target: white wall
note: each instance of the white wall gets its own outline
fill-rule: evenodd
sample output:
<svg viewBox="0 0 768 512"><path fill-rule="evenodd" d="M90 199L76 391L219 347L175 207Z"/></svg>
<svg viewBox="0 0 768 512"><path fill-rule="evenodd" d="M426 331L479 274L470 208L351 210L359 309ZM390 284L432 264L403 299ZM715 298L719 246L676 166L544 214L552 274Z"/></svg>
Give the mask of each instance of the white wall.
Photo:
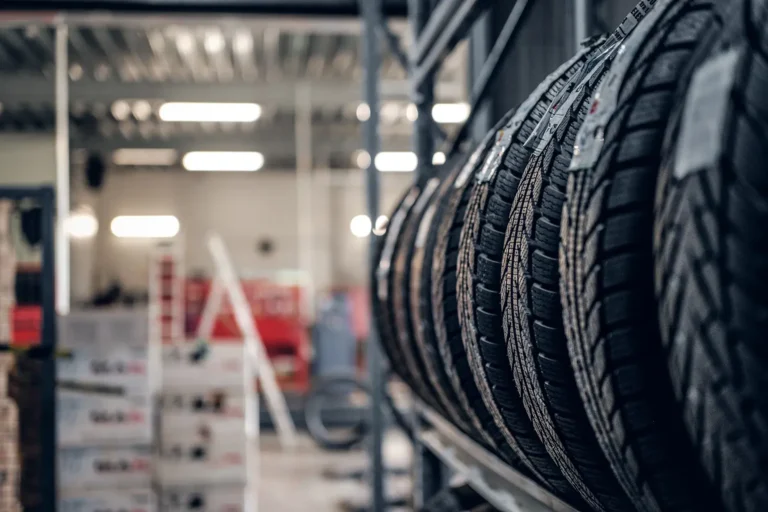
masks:
<svg viewBox="0 0 768 512"><path fill-rule="evenodd" d="M117 239L108 229L111 219L119 215L171 214L178 217L181 225L180 236L186 247L187 270L200 269L210 273L213 269L205 245L205 235L211 231L220 233L230 249L235 265L244 274L260 274L282 269L296 269L299 265L299 251L296 182L294 173L266 172L242 174L234 173L195 173L153 170L149 171L116 171L109 174L97 201L97 212L101 226L97 242L97 283L101 287L114 277L130 288L145 288L147 280L148 250L154 241ZM349 231L349 221L355 215L367 212L361 171L346 173L333 171L330 175L315 171L311 212L314 235L311 241L314 281L317 289L326 289L331 286L364 283L366 278L368 239L356 239ZM388 211L413 177L409 175L384 175L382 182L382 212ZM257 240L267 237L275 241L275 251L267 257L256 251Z"/></svg>
<svg viewBox="0 0 768 512"><path fill-rule="evenodd" d="M53 135L24 134L3 134L0 138L0 186L24 186L53 185L55 181L55 139ZM38 262L40 258L40 251L29 247L23 240L20 230L19 219L18 215L14 215L12 222L13 241L19 262Z"/></svg>
<svg viewBox="0 0 768 512"><path fill-rule="evenodd" d="M186 247L187 270L212 271L209 255L204 244L206 233L214 230L222 235L229 247L236 265L243 274L269 273L282 269L296 269L299 265L298 215L295 174L286 172L234 173L195 173L153 170L149 171L112 171L108 175L103 189L97 193L86 190L81 173L74 170L71 189L73 206L85 204L93 207L99 219L99 235L92 241L73 240L71 245L72 291L74 300L89 298L95 288L106 285L110 279L117 278L129 288L141 289L146 288L149 241L119 239L110 234L109 223L116 215L171 214L179 218ZM367 254L369 239L357 239L349 232L349 222L353 216L367 213L362 171L314 171L311 213L314 236L310 243L313 256L312 274L316 289L326 289L331 286L361 284L367 280ZM26 185L53 184L55 179L55 141L52 135L7 135L0 136L0 185ZM385 174L381 175L381 213L388 214L413 177L409 174ZM275 241L275 253L265 257L257 252L256 244L263 236ZM19 261L37 260L40 254L16 240Z"/></svg>
<svg viewBox="0 0 768 512"><path fill-rule="evenodd" d="M0 138L0 184L8 186L53 184L55 180L55 139L53 135L19 134L3 134Z"/></svg>

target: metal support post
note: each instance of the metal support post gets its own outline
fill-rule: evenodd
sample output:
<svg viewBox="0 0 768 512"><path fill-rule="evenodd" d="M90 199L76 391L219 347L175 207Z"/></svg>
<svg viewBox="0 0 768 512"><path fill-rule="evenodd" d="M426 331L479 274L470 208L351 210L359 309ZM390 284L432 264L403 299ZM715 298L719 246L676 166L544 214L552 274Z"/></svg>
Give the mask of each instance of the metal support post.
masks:
<svg viewBox="0 0 768 512"><path fill-rule="evenodd" d="M55 145L56 155L56 228L55 232L56 248L55 278L56 282L55 294L56 310L61 316L69 313L70 303L70 260L69 239L65 230L70 209L70 173L69 150L69 99L68 26L60 23L56 28L55 75L56 139Z"/></svg>
<svg viewBox="0 0 768 512"><path fill-rule="evenodd" d="M302 296L301 311L301 316L311 322L314 322L314 281L315 241L313 221L314 214L313 189L313 149L312 126L312 98L309 84L301 84L296 90L296 113L295 132L296 154L297 214L298 222L297 228L298 238L298 260L306 293Z"/></svg>
<svg viewBox="0 0 768 512"><path fill-rule="evenodd" d="M593 28L594 10L593 0L574 0L574 19L575 49L579 48L582 42L592 35Z"/></svg>
<svg viewBox="0 0 768 512"><path fill-rule="evenodd" d="M381 0L370 0L376 7L376 14L378 15L376 23L381 36L390 51L404 70L408 72L410 68L410 64L406 54L401 47L399 38L390 30L385 19L382 15ZM442 142L446 140L447 136L444 130L429 116L431 128L436 139Z"/></svg>
<svg viewBox="0 0 768 512"><path fill-rule="evenodd" d="M470 115L448 143L448 150L446 154L449 158L457 151L464 139L469 133L470 128L475 120L476 114L480 112L478 108L486 97L490 88L501 68L500 62L511 48L516 36L519 32L531 10L534 0L517 0L481 68L472 89Z"/></svg>
<svg viewBox="0 0 768 512"><path fill-rule="evenodd" d="M422 443L422 434L428 426L424 419L418 403L414 408L413 422L414 428L414 434L413 467L414 471L413 494L413 503L414 509L419 510L447 484L449 475L441 460L435 453Z"/></svg>
<svg viewBox="0 0 768 512"><path fill-rule="evenodd" d="M487 12L481 15L471 30L469 40L468 65L468 96L470 97L477 83L477 79L480 75L491 49L491 44L490 40L492 32L491 21L491 13ZM476 141L481 140L489 130L493 127L494 123L491 117L491 103L485 98L478 104L474 122L470 129L470 137Z"/></svg>
<svg viewBox="0 0 768 512"><path fill-rule="evenodd" d="M432 69L427 71L424 79L412 84L412 101L417 107L418 117L414 125L413 138L414 150L418 159L418 170L416 179L432 176L434 172L432 164L435 142L430 128L434 98L434 79L436 71ZM420 413L415 408L413 417L415 428L413 462L414 475L413 494L415 509L419 509L440 490L443 484L442 465L437 457L420 443L419 433L421 426ZM409 19L414 41L418 41L429 20L430 4L428 0L409 0ZM412 54L410 74L413 78L416 70L416 53Z"/></svg>
<svg viewBox="0 0 768 512"><path fill-rule="evenodd" d="M57 425L56 402L56 364L54 356L42 361L41 388L41 465L40 470L41 512L55 511L57 506ZM56 353L57 339L55 294L56 290L55 276L56 254L54 239L55 227L55 198L53 189L45 186L39 195L40 205L42 209L41 229L42 251L41 263L42 317L41 346L52 354Z"/></svg>
<svg viewBox="0 0 768 512"><path fill-rule="evenodd" d="M369 105L370 115L364 126L364 136L365 148L370 156L370 162L365 172L366 194L369 219L373 222L379 217L379 173L375 162L380 144L378 128L379 122L379 72L381 64L381 57L376 25L378 17L374 3L368 0L359 0L364 22L362 37L364 70L364 101ZM384 374L378 336L375 324L371 324L367 350L367 364L371 387L371 430L370 434L371 512L383 512L386 506L385 500L384 469L382 447L383 443L385 419L384 410ZM370 239L370 250L369 255L371 268L376 265L375 256L376 252L377 236L371 234Z"/></svg>
<svg viewBox="0 0 768 512"><path fill-rule="evenodd" d="M413 89L411 90L412 100L416 107L418 115L413 128L413 143L418 162L416 177L417 180L423 177L430 177L434 172L432 162L435 146L435 142L431 132L432 108L434 101L434 79L436 71L432 70L420 81L412 85ZM409 0L409 20L414 41L418 41L422 31L427 24L430 12L428 0ZM415 65L416 61L412 57L410 74L412 77L416 69Z"/></svg>

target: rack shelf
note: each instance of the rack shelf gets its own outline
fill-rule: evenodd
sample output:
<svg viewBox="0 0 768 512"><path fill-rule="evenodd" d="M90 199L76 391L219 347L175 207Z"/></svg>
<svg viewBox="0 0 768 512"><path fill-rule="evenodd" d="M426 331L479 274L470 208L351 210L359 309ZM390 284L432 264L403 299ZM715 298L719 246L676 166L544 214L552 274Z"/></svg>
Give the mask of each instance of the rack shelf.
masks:
<svg viewBox="0 0 768 512"><path fill-rule="evenodd" d="M538 483L512 468L486 449L472 440L432 410L421 405L419 409L423 424L419 439L422 446L438 458L456 476L463 477L470 486L496 508L503 512L579 512L555 496Z"/></svg>

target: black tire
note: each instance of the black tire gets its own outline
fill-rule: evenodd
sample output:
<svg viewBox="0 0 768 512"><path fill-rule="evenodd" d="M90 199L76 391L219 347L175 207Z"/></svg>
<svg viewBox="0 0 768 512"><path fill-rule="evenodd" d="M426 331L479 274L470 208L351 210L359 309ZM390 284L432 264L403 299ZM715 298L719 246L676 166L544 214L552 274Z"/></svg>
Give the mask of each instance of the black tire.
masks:
<svg viewBox="0 0 768 512"><path fill-rule="evenodd" d="M685 424L712 488L719 494L726 512L768 511L768 353L765 349L768 330L768 174L766 170L768 142L768 99L765 84L768 79L768 6L764 0L742 0L723 5L726 24L691 81L686 104L668 130L668 140L658 185L654 239L656 282L661 330L675 392L683 408ZM688 140L705 144L705 156L692 154ZM708 129L708 136L700 136L702 124ZM696 155L699 161L687 160ZM701 103L703 91L707 101Z"/></svg>
<svg viewBox="0 0 768 512"><path fill-rule="evenodd" d="M509 120L514 112L510 112L485 138L476 149L448 192L441 202L441 212L434 227L435 241L431 270L432 319L439 354L453 392L457 398L456 405L470 421L470 427L480 435L478 442L488 445L510 464L518 464L517 456L507 445L484 404L474 381L461 337L461 329L457 318L456 270L459 240L468 198L474 184L473 176L480 167L494 140L496 132Z"/></svg>
<svg viewBox="0 0 768 512"><path fill-rule="evenodd" d="M534 428L549 454L568 481L585 501L596 511L630 511L634 509L615 477L592 429L578 392L568 356L559 293L558 253L560 224L567 180L567 169L571 160L575 138L590 105L593 92L607 69L603 68L579 91L554 136L540 156L531 159L521 180L513 205L505 241L501 293L504 318L504 332L515 383Z"/></svg>
<svg viewBox="0 0 768 512"><path fill-rule="evenodd" d="M394 307L392 303L394 295L394 277L392 269L392 263L401 241L401 235L403 227L421 191L421 184L415 184L406 191L391 215L386 232L377 242L375 262L377 267L373 269L372 282L373 308L372 315L378 331L380 344L393 372L411 388L416 388L414 380L409 372L403 355L399 348L399 343L397 333L394 328Z"/></svg>
<svg viewBox="0 0 768 512"><path fill-rule="evenodd" d="M335 403L338 397L337 393L353 390L370 395L370 390L366 383L362 382L354 376L340 375L325 378L314 384L305 398L304 407L304 418L309 436L321 447L330 451L346 451L360 445L366 437L369 431L369 425L367 418L363 418L349 429L349 435L345 438L336 438L330 435L322 417L322 407L328 402Z"/></svg>
<svg viewBox="0 0 768 512"><path fill-rule="evenodd" d="M469 198L460 240L457 281L459 313L462 337L475 382L485 405L491 413L492 420L503 436L497 443L505 443L537 478L547 483L562 498L576 505L582 504L578 495L552 460L533 428L513 381L502 330L500 289L502 256L504 251L504 237L513 200L519 181L530 155L524 144L546 112L549 106L571 77L578 73L597 48L593 47L582 51L552 74L532 93L510 123L504 129L504 135L498 142L484 169L474 185Z"/></svg>
<svg viewBox="0 0 768 512"><path fill-rule="evenodd" d="M427 404L438 411L443 417L447 415L436 389L428 378L425 364L415 344L415 335L412 316L410 287L411 281L411 263L414 255L416 234L422 217L434 198L434 194L440 185L440 177L425 179L420 193L401 229L398 247L395 253L392 278L393 282L392 313L398 349L406 366L406 371L411 379L414 392Z"/></svg>
<svg viewBox="0 0 768 512"><path fill-rule="evenodd" d="M438 349L432 313L432 258L437 240L435 228L442 214L442 202L452 188L458 175L469 160L468 154L462 158L451 172L441 184L432 201L422 217L414 244L414 251L411 261L411 284L410 288L413 326L415 346L424 364L426 375L435 390L438 401L443 407L449 420L466 433L475 438L481 437L471 425L471 421L464 411L457 406L458 398L452 387Z"/></svg>
<svg viewBox="0 0 768 512"><path fill-rule="evenodd" d="M654 192L665 129L698 41L711 29L713 0L686 0L662 3L644 40L631 41L639 49L628 56L630 60L624 77L611 76L608 82L620 84L615 110L607 113L603 144L593 163L567 174L567 205L563 210L560 254L561 294L568 347L578 389L594 432L612 471L637 510L645 512L717 510L686 436L665 369L665 361L657 324L653 291L652 230ZM559 183L564 184L566 174L560 174Z"/></svg>

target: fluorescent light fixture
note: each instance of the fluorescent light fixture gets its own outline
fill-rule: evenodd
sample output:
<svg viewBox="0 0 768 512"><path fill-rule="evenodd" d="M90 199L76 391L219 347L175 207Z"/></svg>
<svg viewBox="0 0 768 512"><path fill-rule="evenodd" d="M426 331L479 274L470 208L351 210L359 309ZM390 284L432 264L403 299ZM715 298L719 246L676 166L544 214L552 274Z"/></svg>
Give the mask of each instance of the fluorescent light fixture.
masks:
<svg viewBox="0 0 768 512"><path fill-rule="evenodd" d="M355 161L359 169L366 169L370 166L371 162L370 156L368 152L364 150L358 150L355 155Z"/></svg>
<svg viewBox="0 0 768 512"><path fill-rule="evenodd" d="M258 152L197 151L188 153L183 157L182 162L185 169L189 171L227 171L250 172L261 170L265 162L264 156Z"/></svg>
<svg viewBox="0 0 768 512"><path fill-rule="evenodd" d="M377 169L383 172L410 172L415 170L418 164L418 159L415 153L411 152L379 152L374 159Z"/></svg>
<svg viewBox="0 0 768 512"><path fill-rule="evenodd" d="M378 170L384 172L410 172L415 170L418 165L418 159L415 153L407 151L401 151L399 152L382 152L378 153L375 159L375 163ZM370 164L370 155L364 150L359 150L354 157L358 167L365 170ZM441 152L433 154L432 165L443 165L446 160L445 154Z"/></svg>
<svg viewBox="0 0 768 512"><path fill-rule="evenodd" d="M366 215L356 215L350 222L350 230L353 235L358 238L364 238L370 235L372 228L371 222L370 218Z"/></svg>
<svg viewBox="0 0 768 512"><path fill-rule="evenodd" d="M112 160L115 165L124 166L145 166L149 167L156 166L170 166L175 164L178 160L178 155L176 149L164 148L124 148L113 151Z"/></svg>
<svg viewBox="0 0 768 512"><path fill-rule="evenodd" d="M399 102L384 102L380 108L380 118L382 122L387 123L394 124L400 119L401 115L401 108Z"/></svg>
<svg viewBox="0 0 768 512"><path fill-rule="evenodd" d="M226 45L226 41L224 37L221 33L216 31L212 31L205 35L204 42L204 46L206 50L210 53L218 53L224 50Z"/></svg>
<svg viewBox="0 0 768 512"><path fill-rule="evenodd" d="M149 101L143 100L139 100L133 103L132 112L135 118L139 121L147 121L151 116L153 111L152 106Z"/></svg>
<svg viewBox="0 0 768 512"><path fill-rule="evenodd" d="M261 105L254 103L201 103L179 102L167 102L160 107L158 114L162 121L173 122L237 122L246 123L253 122L260 118L262 111Z"/></svg>
<svg viewBox="0 0 768 512"><path fill-rule="evenodd" d="M182 53L189 53L195 50L196 43L195 38L187 32L180 32L176 38L176 42L178 50Z"/></svg>
<svg viewBox="0 0 768 512"><path fill-rule="evenodd" d="M111 112L113 116L116 120L121 121L126 120L131 113L131 107L127 101L123 100L117 100L112 104L111 108Z"/></svg>
<svg viewBox="0 0 768 512"><path fill-rule="evenodd" d="M179 221L175 216L169 215L146 215L144 216L119 216L114 218L111 223L111 231L116 237L123 238L172 238L178 234L180 227Z"/></svg>
<svg viewBox="0 0 768 512"><path fill-rule="evenodd" d="M380 236L385 235L389 220L386 215L380 215L376 220L375 224L372 231L374 235Z"/></svg>
<svg viewBox="0 0 768 512"><path fill-rule="evenodd" d="M251 33L247 31L243 31L236 34L233 39L233 47L234 51L241 54L245 54L249 52L253 49L253 38Z"/></svg>
<svg viewBox="0 0 768 512"><path fill-rule="evenodd" d="M357 106L356 112L356 116L359 122L363 122L367 121L370 117L370 106L366 103L362 103Z"/></svg>
<svg viewBox="0 0 768 512"><path fill-rule="evenodd" d="M90 208L79 208L72 211L65 221L66 231L69 237L76 239L91 239L98 233L98 221Z"/></svg>
<svg viewBox="0 0 768 512"><path fill-rule="evenodd" d="M411 103L409 103L406 108L406 116L407 120L413 122L417 120L418 118L418 110L415 104Z"/></svg>
<svg viewBox="0 0 768 512"><path fill-rule="evenodd" d="M438 103L433 106L432 111L433 120L439 123L459 123L463 122L468 118L470 111L470 106L466 103Z"/></svg>

